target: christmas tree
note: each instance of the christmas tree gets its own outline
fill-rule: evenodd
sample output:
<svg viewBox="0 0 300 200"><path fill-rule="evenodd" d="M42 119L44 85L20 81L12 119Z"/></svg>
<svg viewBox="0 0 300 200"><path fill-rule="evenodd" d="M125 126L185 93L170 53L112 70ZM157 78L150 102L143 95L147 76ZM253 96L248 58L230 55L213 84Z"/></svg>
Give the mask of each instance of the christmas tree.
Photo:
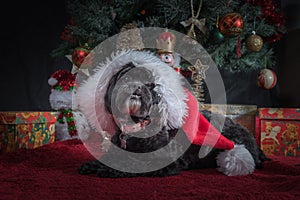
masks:
<svg viewBox="0 0 300 200"><path fill-rule="evenodd" d="M188 35L194 39L205 48L219 68L233 73L238 72L246 72L259 69L268 68L273 68L276 62L273 48L274 44L282 37L285 32L285 20L284 16L280 11L278 2L271 0L173 0L166 1L162 0L139 0L135 1L127 0L72 0L67 5L67 10L70 16L70 23L66 25L65 29L61 36L62 42L60 46L52 52L52 56L62 56L71 54L79 48L91 49L111 36L120 33L126 25L133 23L138 27L158 27L171 29Z"/></svg>

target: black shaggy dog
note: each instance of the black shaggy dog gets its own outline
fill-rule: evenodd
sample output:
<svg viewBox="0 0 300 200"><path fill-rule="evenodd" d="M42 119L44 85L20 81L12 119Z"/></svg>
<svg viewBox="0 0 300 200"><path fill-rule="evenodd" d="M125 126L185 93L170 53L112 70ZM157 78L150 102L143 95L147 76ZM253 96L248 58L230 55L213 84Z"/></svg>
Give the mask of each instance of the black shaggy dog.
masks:
<svg viewBox="0 0 300 200"><path fill-rule="evenodd" d="M157 88L159 87L153 74L149 69L142 67L137 67L130 62L120 68L110 79L106 89L105 100L105 107L106 111L114 116L114 122L116 126L115 134L112 137L111 141L114 145L99 159L84 164L77 169L80 174L95 174L101 177L125 177L148 176L167 176L179 174L183 170L205 168L218 168L217 157L223 150L213 148L208 151L207 155L203 156L199 155L201 146L190 143L187 137L180 128L167 128L164 122L164 116L161 111L160 106L162 99L162 95ZM231 140L238 145L243 145L250 153L254 161L256 168L261 168L263 161L268 160L256 143L252 134L239 124L235 123L229 118L225 118L225 123L223 127L221 121L214 120L214 126L227 138ZM140 154L147 154L144 160L135 158L135 153ZM211 118L211 113L207 111L202 111L202 113L209 121ZM159 168L149 167L151 164L149 160L153 161L153 166L159 166L163 163L167 164ZM122 154L118 153L120 150L134 154ZM116 167L109 165L117 162ZM148 156L149 152L154 153Z"/></svg>

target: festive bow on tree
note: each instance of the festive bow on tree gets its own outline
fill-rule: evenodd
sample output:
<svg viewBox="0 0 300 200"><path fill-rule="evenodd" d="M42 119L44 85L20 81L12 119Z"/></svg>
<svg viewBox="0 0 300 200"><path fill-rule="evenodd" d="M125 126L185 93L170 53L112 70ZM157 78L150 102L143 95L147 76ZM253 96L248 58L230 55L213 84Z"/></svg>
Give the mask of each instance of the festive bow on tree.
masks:
<svg viewBox="0 0 300 200"><path fill-rule="evenodd" d="M206 20L207 19L203 18L199 20L196 18L190 17L192 18L190 18L187 20L180 22L184 27L192 26L191 27L192 31L194 31L194 26L195 26L204 34L205 34L207 29L205 25Z"/></svg>
<svg viewBox="0 0 300 200"><path fill-rule="evenodd" d="M64 122L64 117L66 121L68 126L68 130L71 137L75 136L76 134L77 136L77 129L76 129L74 116L71 109L60 109L60 112L57 118L57 120L58 122L63 124Z"/></svg>
<svg viewBox="0 0 300 200"><path fill-rule="evenodd" d="M205 18L198 20L197 18L199 17L201 8L202 6L202 0L200 0L200 3L196 14L195 16L193 4L193 0L191 0L190 4L191 6L191 11L192 17L187 20L180 22L184 27L191 26L189 31L188 31L187 35L193 39L196 40L196 34L194 29L195 25L204 35L206 31L205 22L206 21Z"/></svg>

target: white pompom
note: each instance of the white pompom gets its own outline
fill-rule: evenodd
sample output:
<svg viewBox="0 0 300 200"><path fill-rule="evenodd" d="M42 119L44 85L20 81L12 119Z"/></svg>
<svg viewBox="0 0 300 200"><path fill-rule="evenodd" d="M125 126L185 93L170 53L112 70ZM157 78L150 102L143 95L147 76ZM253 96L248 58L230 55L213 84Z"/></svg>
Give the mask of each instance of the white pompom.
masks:
<svg viewBox="0 0 300 200"><path fill-rule="evenodd" d="M222 152L216 157L217 165L219 166L218 170L223 173L229 176L234 176L252 174L255 169L255 163L253 158L249 151L243 146L245 145L236 145L233 149Z"/></svg>
<svg viewBox="0 0 300 200"><path fill-rule="evenodd" d="M48 79L48 83L50 86L54 86L58 81L58 80L54 78L50 78Z"/></svg>

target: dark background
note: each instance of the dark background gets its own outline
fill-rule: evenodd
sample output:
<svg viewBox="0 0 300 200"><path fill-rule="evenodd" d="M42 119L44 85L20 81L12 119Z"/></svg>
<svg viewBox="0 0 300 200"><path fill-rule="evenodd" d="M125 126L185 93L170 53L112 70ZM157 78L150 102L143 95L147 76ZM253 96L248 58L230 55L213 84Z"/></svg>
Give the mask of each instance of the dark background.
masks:
<svg viewBox="0 0 300 200"><path fill-rule="evenodd" d="M47 81L53 72L59 69L71 69L71 63L65 58L55 60L50 56L50 52L60 44L60 35L69 19L66 10L66 0L59 1L43 1L31 2L27 1L22 3L10 2L6 6L2 5L2 9L7 12L1 12L1 42L2 46L1 51L0 88L1 93L0 104L0 111L46 111L51 109L48 100L50 89ZM300 80L299 76L300 68L300 13L300 2L297 0L282 0L282 8L288 19L287 25L288 29L288 33L276 45L275 50L277 54L278 64L275 69L278 77L278 84L273 90L264 90L256 86L255 83L257 72L247 73L242 73L234 75L222 72L227 95L228 104L254 104L260 107L300 107Z"/></svg>

